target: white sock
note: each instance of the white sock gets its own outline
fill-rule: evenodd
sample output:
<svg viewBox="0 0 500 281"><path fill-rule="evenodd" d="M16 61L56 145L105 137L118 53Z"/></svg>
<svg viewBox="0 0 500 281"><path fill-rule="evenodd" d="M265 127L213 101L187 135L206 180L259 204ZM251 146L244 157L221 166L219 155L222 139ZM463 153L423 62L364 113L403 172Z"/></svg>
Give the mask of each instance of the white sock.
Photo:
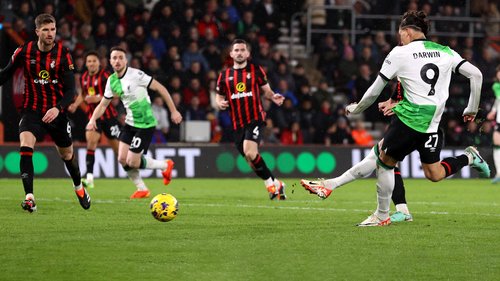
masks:
<svg viewBox="0 0 500 281"><path fill-rule="evenodd" d="M164 170L167 168L167 164L165 160L157 160L152 158L148 156L143 156L146 163L145 164L145 169L159 169Z"/></svg>
<svg viewBox="0 0 500 281"><path fill-rule="evenodd" d="M493 150L493 157L496 171L496 177L500 177L500 148L495 147Z"/></svg>
<svg viewBox="0 0 500 281"><path fill-rule="evenodd" d="M145 184L141 177L138 169L132 169L126 172L129 178L136 186L138 190L148 190L148 189Z"/></svg>
<svg viewBox="0 0 500 281"><path fill-rule="evenodd" d="M264 181L264 182L267 188L268 187L274 185L274 182L272 178L271 177L265 180Z"/></svg>
<svg viewBox="0 0 500 281"><path fill-rule="evenodd" d="M276 178L275 178L273 183L277 189L278 188L279 188L281 184L281 182Z"/></svg>
<svg viewBox="0 0 500 281"><path fill-rule="evenodd" d="M392 192L394 188L395 180L394 173L394 169L387 169L378 165L377 166L377 198L378 204L376 214L380 219L384 220L388 218L389 216L390 205Z"/></svg>
<svg viewBox="0 0 500 281"><path fill-rule="evenodd" d="M332 190L339 187L351 182L357 179L366 177L370 175L376 168L376 160L377 158L374 152L374 149L371 149L369 154L361 161L342 174L342 175L336 178L330 179L324 181L325 187Z"/></svg>
<svg viewBox="0 0 500 281"><path fill-rule="evenodd" d="M79 185L75 186L74 187L75 190L79 190L84 187L82 186L81 182Z"/></svg>
<svg viewBox="0 0 500 281"><path fill-rule="evenodd" d="M34 200L34 195L32 193L28 193L28 195L27 193L25 198L26 200L30 199Z"/></svg>
<svg viewBox="0 0 500 281"><path fill-rule="evenodd" d="M407 204L403 203L399 204L398 204L394 207L396 207L396 211L397 211L401 212L405 214L409 214L409 210L408 209Z"/></svg>
<svg viewBox="0 0 500 281"><path fill-rule="evenodd" d="M94 178L93 174L91 173L87 173L86 178L88 183L89 182L93 182Z"/></svg>

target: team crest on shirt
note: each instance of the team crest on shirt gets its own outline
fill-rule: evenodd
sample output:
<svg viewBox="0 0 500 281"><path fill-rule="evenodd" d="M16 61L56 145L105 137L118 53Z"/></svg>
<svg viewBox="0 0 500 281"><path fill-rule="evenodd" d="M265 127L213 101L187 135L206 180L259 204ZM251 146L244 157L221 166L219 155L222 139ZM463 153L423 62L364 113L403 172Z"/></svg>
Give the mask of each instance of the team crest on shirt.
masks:
<svg viewBox="0 0 500 281"><path fill-rule="evenodd" d="M55 63L57 63L53 60L50 65L51 68L53 69L55 67Z"/></svg>
<svg viewBox="0 0 500 281"><path fill-rule="evenodd" d="M231 77L227 78L231 81L234 79L233 76L229 76Z"/></svg>
<svg viewBox="0 0 500 281"><path fill-rule="evenodd" d="M246 86L243 82L239 82L238 84L237 82L236 89L237 91L241 93L241 92L245 92L246 88Z"/></svg>
<svg viewBox="0 0 500 281"><path fill-rule="evenodd" d="M98 86L98 82L97 79L94 83L94 86Z"/></svg>
<svg viewBox="0 0 500 281"><path fill-rule="evenodd" d="M249 72L247 75L247 79L251 79L251 74Z"/></svg>

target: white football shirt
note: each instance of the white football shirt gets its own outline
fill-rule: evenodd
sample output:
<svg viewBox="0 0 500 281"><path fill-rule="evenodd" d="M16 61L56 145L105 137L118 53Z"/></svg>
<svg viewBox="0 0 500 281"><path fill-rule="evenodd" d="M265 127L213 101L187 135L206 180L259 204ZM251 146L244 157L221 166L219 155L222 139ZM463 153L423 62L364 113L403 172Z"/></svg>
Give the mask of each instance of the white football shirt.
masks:
<svg viewBox="0 0 500 281"><path fill-rule="evenodd" d="M125 123L136 128L148 128L155 127L157 123L152 110L151 101L147 90L153 78L139 69L128 67L123 77L118 77L116 72L109 76L106 85L104 97L110 99L115 95L120 98L126 110L126 116Z"/></svg>
<svg viewBox="0 0 500 281"><path fill-rule="evenodd" d="M416 40L404 46L395 47L387 56L380 71L380 76L388 81L397 76L404 91L404 99L393 110L400 120L412 129L424 133L432 133L437 132L440 121L445 108L445 103L449 96L449 88L452 72L456 72L460 66L465 61L458 53L446 46L431 41L425 40Z"/></svg>

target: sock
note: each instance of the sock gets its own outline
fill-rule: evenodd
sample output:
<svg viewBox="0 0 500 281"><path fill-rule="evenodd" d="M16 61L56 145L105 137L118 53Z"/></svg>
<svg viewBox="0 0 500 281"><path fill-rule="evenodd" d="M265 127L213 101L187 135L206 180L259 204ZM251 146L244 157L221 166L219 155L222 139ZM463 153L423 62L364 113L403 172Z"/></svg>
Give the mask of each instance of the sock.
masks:
<svg viewBox="0 0 500 281"><path fill-rule="evenodd" d="M394 174L394 167L387 166L379 161L377 161L377 199L378 203L377 210L375 214L379 219L384 220L389 217L390 204L390 200L394 186L395 179Z"/></svg>
<svg viewBox="0 0 500 281"><path fill-rule="evenodd" d="M361 178L368 176L376 169L376 161L377 157L375 151L376 149L378 152L378 145L376 145L364 159L355 165L345 172L340 176L336 178L330 179L324 181L325 187L332 190L355 180Z"/></svg>
<svg viewBox="0 0 500 281"><path fill-rule="evenodd" d="M456 157L449 157L442 160L441 163L445 170L446 176L447 177L454 174L458 171L465 166L469 165L469 157L464 154L461 155Z"/></svg>
<svg viewBox="0 0 500 281"><path fill-rule="evenodd" d="M157 160L152 158L148 156L144 156L144 154L141 158L141 163L140 165L141 169L159 169L164 170L167 168L167 164L165 160Z"/></svg>
<svg viewBox="0 0 500 281"><path fill-rule="evenodd" d="M403 204L399 204L395 205L396 209L396 211L397 211L401 212L405 214L409 214L409 211L407 207L407 204L401 203Z"/></svg>
<svg viewBox="0 0 500 281"><path fill-rule="evenodd" d="M89 182L93 182L94 178L93 174L91 173L87 173L86 178L88 183Z"/></svg>
<svg viewBox="0 0 500 281"><path fill-rule="evenodd" d="M148 189L145 184L141 177L138 169L128 169L130 170L126 171L128 176L130 180L134 183L138 190L148 190Z"/></svg>
<svg viewBox="0 0 500 281"><path fill-rule="evenodd" d="M26 194L25 198L26 200L30 199L34 200L34 195L31 193L27 193L29 194Z"/></svg>
<svg viewBox="0 0 500 281"><path fill-rule="evenodd" d="M75 190L79 189L81 186L81 176L80 172L79 167L74 154L73 154L71 159L69 160L63 160L68 171L69 172L74 184Z"/></svg>
<svg viewBox="0 0 500 281"><path fill-rule="evenodd" d="M33 148L22 146L20 149L20 172L25 194L33 194L33 185L34 169L32 155L33 157Z"/></svg>
<svg viewBox="0 0 500 281"><path fill-rule="evenodd" d="M251 164L252 168L257 176L264 180L271 178L274 180L274 178L271 172L268 168L263 158L258 154L257 155L255 159L251 161Z"/></svg>
<svg viewBox="0 0 500 281"><path fill-rule="evenodd" d="M500 146L494 145L493 152L493 156L496 173L496 177L500 177Z"/></svg>
<svg viewBox="0 0 500 281"><path fill-rule="evenodd" d="M90 172L91 175L93 172L95 160L95 151L90 149L87 149L86 158L86 170L87 176ZM88 181L88 176L87 178Z"/></svg>
<svg viewBox="0 0 500 281"><path fill-rule="evenodd" d="M392 200L395 206L396 205L401 204L405 204L406 206L405 190L403 180L401 176L401 172L397 166L394 170L395 183L393 192L392 193Z"/></svg>
<svg viewBox="0 0 500 281"><path fill-rule="evenodd" d="M273 178L269 177L268 179L264 180L264 182L266 186L266 187L273 186L274 184L274 182Z"/></svg>

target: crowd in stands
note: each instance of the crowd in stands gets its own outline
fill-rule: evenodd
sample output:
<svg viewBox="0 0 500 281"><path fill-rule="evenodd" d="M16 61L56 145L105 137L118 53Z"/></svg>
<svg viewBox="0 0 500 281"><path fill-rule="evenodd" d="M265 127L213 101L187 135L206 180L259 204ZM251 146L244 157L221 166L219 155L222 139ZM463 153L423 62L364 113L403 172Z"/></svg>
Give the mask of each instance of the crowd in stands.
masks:
<svg viewBox="0 0 500 281"><path fill-rule="evenodd" d="M40 0L36 1L4 1L1 14L5 21L11 21L14 30L27 41L34 38L34 17L41 12L52 13L58 20L58 38L72 51L78 75L84 72L84 56L87 51L96 50L102 55L101 65L109 70L108 53L112 46L118 45L129 51L129 65L143 70L166 86L185 120L208 120L212 129L212 142L232 142L231 122L228 111L218 111L214 104L216 81L219 71L231 65L227 46L236 38L243 38L252 45L252 61L262 66L267 73L272 89L287 98L281 108L264 101L267 116L264 143L303 144L318 144L335 145L342 144L373 145L388 119L380 114L375 105L365 112L363 119L347 119L343 111L346 104L358 101L374 80L386 55L397 43L397 37L377 30L386 30L387 22L378 20L360 21L358 28L367 31L357 38L356 44L352 44L349 34L324 34L315 38L313 59L291 64L286 54L275 47L281 34L279 28L289 20L292 13L316 4L352 5L355 12L361 14L387 14L400 15L406 10L423 9L431 16L465 16L484 17L489 24L475 27L477 32L483 32L489 36L483 38L431 37L434 41L448 45L481 69L484 79L482 105L483 111L488 112L494 99L491 86L499 60L499 52L490 42L490 36L498 36L500 27L498 7L495 1L472 0L471 15L464 15L464 0L454 1L411 0L407 1L386 0L342 1L207 0L157 0L129 1L125 0L61 1ZM443 119L442 127L446 133L446 145L491 145L492 124L486 121L480 129L475 123L466 128L460 118L469 96L468 83L464 77L454 76L450 92L449 105ZM180 140L179 126L168 122L168 112L161 99L152 96L154 112L163 122L159 122L154 143L175 142ZM323 18L313 24L331 28L346 28L350 22L350 13L340 10L321 10ZM452 32L467 31L468 25L455 22L448 24L441 22L435 26L435 31ZM74 118L76 140L84 141L85 118L82 112L77 112ZM314 82L305 70L313 60L318 63L312 66L322 75ZM379 101L387 99L396 88L396 84L391 83L380 96ZM13 13L7 14L4 7L10 3Z"/></svg>

